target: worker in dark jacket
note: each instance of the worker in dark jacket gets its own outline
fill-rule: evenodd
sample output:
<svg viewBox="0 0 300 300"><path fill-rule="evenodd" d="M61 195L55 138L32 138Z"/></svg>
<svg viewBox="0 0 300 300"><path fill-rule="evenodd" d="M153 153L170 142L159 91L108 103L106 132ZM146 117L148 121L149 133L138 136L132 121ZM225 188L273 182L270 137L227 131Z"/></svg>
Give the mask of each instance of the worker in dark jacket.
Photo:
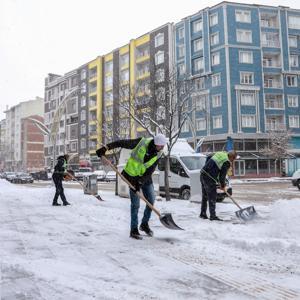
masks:
<svg viewBox="0 0 300 300"><path fill-rule="evenodd" d="M200 179L202 188L202 200L200 218L208 219L206 211L207 211L207 201L209 204L210 220L213 221L213 220L222 221L216 214L216 206L217 188L216 184L219 183L221 188L225 193L226 189L225 181L227 173L233 162L236 159L237 155L235 151L226 152L220 151L222 152L217 152L213 155L208 157L204 166L201 171Z"/></svg>
<svg viewBox="0 0 300 300"><path fill-rule="evenodd" d="M133 149L125 167L122 173L127 180L134 186L134 190L130 188L131 210L131 224L130 237L136 239L142 239L138 229L138 213L140 205L140 200L135 192L141 190L148 201L152 204L154 204L155 198L155 194L152 179L152 175L157 165L160 156L160 152L164 147L166 143L166 137L162 134L158 134L153 138L140 138L128 140L121 140L113 142L97 150L96 152L99 157L105 155L106 151L119 147L129 149ZM139 228L140 230L145 232L149 236L153 236L153 232L150 228L148 222L151 216L152 210L147 206L146 206L141 224Z"/></svg>
<svg viewBox="0 0 300 300"><path fill-rule="evenodd" d="M60 206L60 205L57 201L59 196L60 196L64 206L70 205L70 204L66 199L64 192L64 188L63 187L62 182L66 173L67 168L67 164L69 157L68 153L64 155L57 158L57 163L55 166L54 171L52 177L53 180L56 188L56 192L53 201L52 205L55 206Z"/></svg>

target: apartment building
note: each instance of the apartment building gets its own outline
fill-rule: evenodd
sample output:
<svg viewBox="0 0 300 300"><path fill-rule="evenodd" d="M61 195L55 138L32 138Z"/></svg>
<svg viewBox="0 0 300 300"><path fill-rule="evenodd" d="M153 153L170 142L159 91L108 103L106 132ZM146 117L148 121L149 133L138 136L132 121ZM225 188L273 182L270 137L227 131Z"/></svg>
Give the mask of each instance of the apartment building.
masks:
<svg viewBox="0 0 300 300"><path fill-rule="evenodd" d="M53 163L53 158L67 152L73 157L70 163L75 167L89 165L97 167L100 163L94 152L103 143L107 143L120 138L132 138L146 134L145 130L136 123L125 107L136 108L135 113L141 113L145 110L152 111L149 102L149 91L151 83L155 80L158 71L163 80L168 78L169 68L173 65L172 28L172 24L167 24L149 32L106 54L102 55L82 66L62 76L53 74L49 74L45 82L45 124L51 131L55 122L59 122L61 126L56 126L56 138L54 142L52 133L45 140L45 163L49 168ZM135 101L140 101L141 105L137 107ZM55 156L53 151L54 143L56 149ZM70 91L74 94L69 96Z"/></svg>
<svg viewBox="0 0 300 300"><path fill-rule="evenodd" d="M44 111L43 104L44 106L44 98L36 97L35 99L27 101L21 102L17 105L10 108L5 111L6 116L5 120L5 139L6 143L5 168L6 170L17 171L28 171L24 167L24 163L23 159L25 155L23 151L24 149L22 146L25 141L24 138L22 141L22 122L27 118L33 115L35 115L43 117Z"/></svg>
<svg viewBox="0 0 300 300"><path fill-rule="evenodd" d="M182 137L186 137L191 142L205 139L201 147L201 152L211 152L224 149L228 137L232 138L234 149L240 152L241 158L235 164L235 175L244 176L274 175L281 167L280 162L265 156L262 149L269 146L269 131L285 131L292 134L288 157L294 157L300 154L300 132L299 83L300 67L299 63L300 47L300 11L286 7L277 7L223 2L215 6L209 7L183 19L174 26L175 59L178 72L178 76L187 76L194 81L194 91L188 107L193 110L183 129Z"/></svg>

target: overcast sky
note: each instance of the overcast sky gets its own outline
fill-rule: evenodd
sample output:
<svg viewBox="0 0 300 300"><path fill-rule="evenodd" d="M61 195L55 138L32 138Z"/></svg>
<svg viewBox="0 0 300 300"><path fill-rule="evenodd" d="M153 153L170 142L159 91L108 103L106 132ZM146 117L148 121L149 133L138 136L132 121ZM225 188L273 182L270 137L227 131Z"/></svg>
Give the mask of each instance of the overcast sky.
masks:
<svg viewBox="0 0 300 300"><path fill-rule="evenodd" d="M45 76L49 73L63 74L97 57L127 43L131 38L135 38L155 28L168 22L177 22L184 17L192 14L208 6L215 5L221 1L179 0L111 0L107 1L95 0L0 0L0 119L5 116L3 112L7 105L10 107L20 102L39 96L43 97L44 83ZM260 0L253 3L277 6L281 5L300 9L300 0ZM252 2L241 0L237 2L250 3Z"/></svg>

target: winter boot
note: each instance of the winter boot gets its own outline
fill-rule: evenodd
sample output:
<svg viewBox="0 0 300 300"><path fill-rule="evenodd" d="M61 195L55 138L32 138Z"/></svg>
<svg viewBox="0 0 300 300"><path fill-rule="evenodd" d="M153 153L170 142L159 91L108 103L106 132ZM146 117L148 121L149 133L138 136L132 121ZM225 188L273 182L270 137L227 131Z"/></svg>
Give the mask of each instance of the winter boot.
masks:
<svg viewBox="0 0 300 300"><path fill-rule="evenodd" d="M208 217L206 213L202 213L202 211L199 216L200 218L204 219L208 219Z"/></svg>
<svg viewBox="0 0 300 300"><path fill-rule="evenodd" d="M52 206L60 206L62 205L56 202L54 202L53 201Z"/></svg>
<svg viewBox="0 0 300 300"><path fill-rule="evenodd" d="M210 216L210 220L213 221L223 221L223 220L216 216Z"/></svg>
<svg viewBox="0 0 300 300"><path fill-rule="evenodd" d="M140 230L145 232L148 236L152 237L153 236L153 232L150 228L148 224L149 223L141 223L139 230L140 228Z"/></svg>
<svg viewBox="0 0 300 300"><path fill-rule="evenodd" d="M66 202L63 203L64 206L70 205L70 203L66 201Z"/></svg>
<svg viewBox="0 0 300 300"><path fill-rule="evenodd" d="M134 239L141 240L142 240L142 236L140 234L138 230L138 228L133 228L135 229L131 229L130 233L130 237Z"/></svg>

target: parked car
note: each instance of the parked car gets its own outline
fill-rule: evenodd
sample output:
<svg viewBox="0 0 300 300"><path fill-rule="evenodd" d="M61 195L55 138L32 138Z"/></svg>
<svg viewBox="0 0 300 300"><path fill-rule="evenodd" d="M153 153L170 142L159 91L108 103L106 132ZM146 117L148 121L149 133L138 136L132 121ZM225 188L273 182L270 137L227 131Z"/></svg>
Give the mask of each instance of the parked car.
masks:
<svg viewBox="0 0 300 300"><path fill-rule="evenodd" d="M85 168L78 168L80 169L76 172L75 173L75 178L78 180L83 180L84 175L85 176L88 176L93 174L92 169L88 167L83 167Z"/></svg>
<svg viewBox="0 0 300 300"><path fill-rule="evenodd" d="M104 181L106 176L106 172L103 170L96 170L92 173L96 175L97 175L97 181Z"/></svg>
<svg viewBox="0 0 300 300"><path fill-rule="evenodd" d="M16 173L14 172L5 172L5 179L10 182L16 177Z"/></svg>
<svg viewBox="0 0 300 300"><path fill-rule="evenodd" d="M292 177L292 182L293 186L297 186L300 191L300 169L299 169L295 171Z"/></svg>
<svg viewBox="0 0 300 300"><path fill-rule="evenodd" d="M18 183L22 184L27 183L33 183L34 181L33 177L29 174L28 173L20 172L21 173L16 173L16 176L11 179L11 182L14 183Z"/></svg>
<svg viewBox="0 0 300 300"><path fill-rule="evenodd" d="M109 182L114 181L116 181L116 172L114 171L108 171L105 178L105 181Z"/></svg>

